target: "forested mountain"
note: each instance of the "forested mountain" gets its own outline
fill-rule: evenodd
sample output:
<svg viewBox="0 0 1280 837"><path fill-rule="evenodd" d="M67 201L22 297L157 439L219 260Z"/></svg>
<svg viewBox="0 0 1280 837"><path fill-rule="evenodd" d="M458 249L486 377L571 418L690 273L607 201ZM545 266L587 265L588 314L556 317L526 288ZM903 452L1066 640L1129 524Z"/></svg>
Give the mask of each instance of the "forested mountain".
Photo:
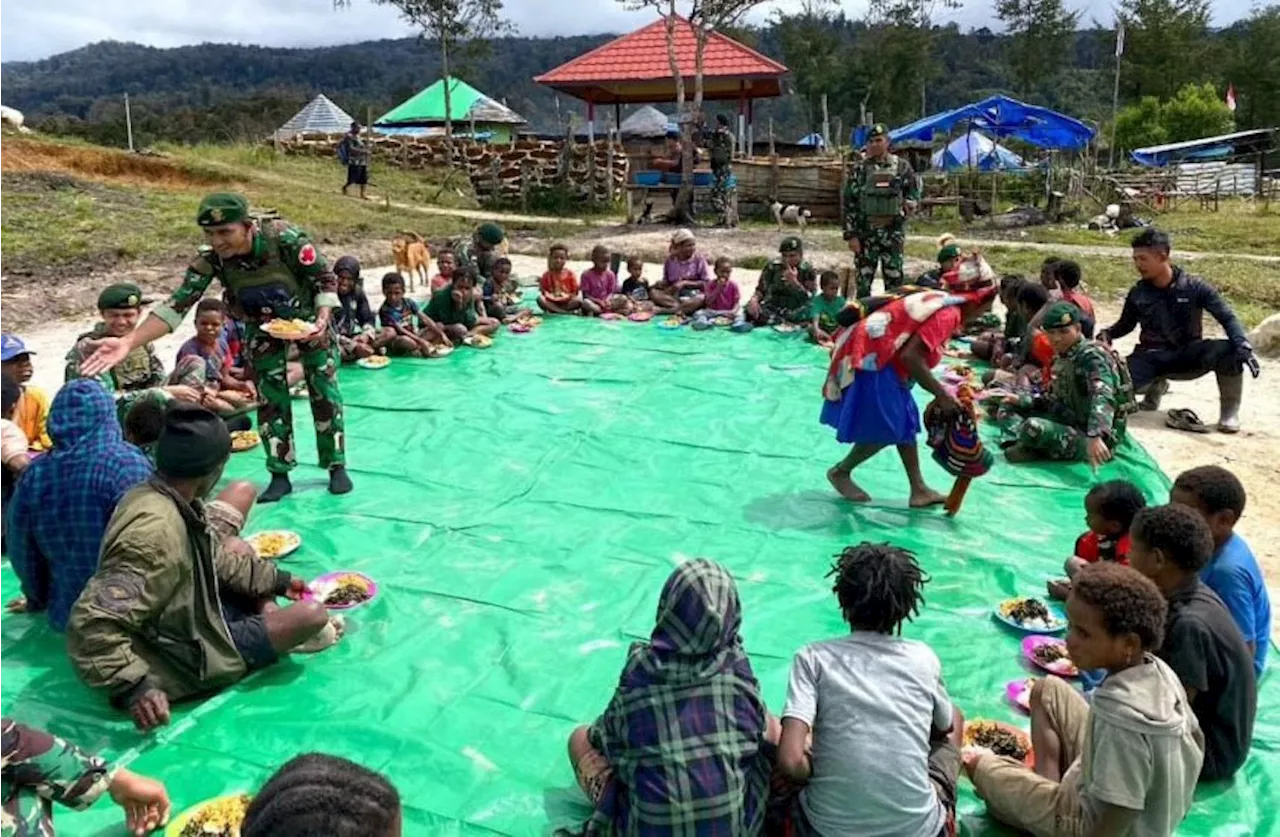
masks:
<svg viewBox="0 0 1280 837"><path fill-rule="evenodd" d="M323 92L354 116L379 115L440 76L436 45L411 37L308 50L213 44L167 49L106 41L36 62L10 62L0 66L3 103L26 112L28 122L43 130L77 135L108 144L124 144L123 93L129 93L136 142L253 140L266 136L317 93ZM820 126L820 95L826 92L833 126L838 117L846 129L855 124L863 105L877 118L898 125L921 115L921 87L929 113L1003 91L1098 124L1110 118L1114 31L1095 28L1066 33L1032 73L1010 56L1028 43L984 28L962 33L954 24L911 36L912 28L869 24L837 14L780 17L767 26L733 32L752 46L792 67L788 96L757 104L757 138L772 117L779 138L792 140ZM1278 18L1274 5L1227 30L1205 32L1193 67L1184 56L1126 55L1121 101L1136 102L1142 95L1170 96L1172 91L1151 89L1154 83L1209 80L1223 92L1230 81L1242 97L1236 127L1276 124L1280 119L1280 95L1276 91L1274 33ZM563 131L571 112L582 126L584 104L534 84L531 78L610 39L605 35L552 38L496 38L456 74L527 117L536 131ZM1172 64L1164 72L1151 65L1158 60Z"/></svg>

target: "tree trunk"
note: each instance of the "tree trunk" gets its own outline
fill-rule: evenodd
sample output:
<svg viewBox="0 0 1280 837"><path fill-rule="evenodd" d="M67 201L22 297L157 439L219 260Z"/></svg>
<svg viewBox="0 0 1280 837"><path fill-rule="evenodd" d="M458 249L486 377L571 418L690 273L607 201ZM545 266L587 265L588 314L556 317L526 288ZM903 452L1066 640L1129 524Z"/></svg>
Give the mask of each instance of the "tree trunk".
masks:
<svg viewBox="0 0 1280 837"><path fill-rule="evenodd" d="M673 207L668 217L673 223L687 224L693 220L691 211L692 201L692 127L686 111L686 92L682 73L678 63L675 47L675 29L678 20L675 8L675 0L668 0L668 11L665 23L666 41L669 64L676 86L676 106L677 118L680 122L681 142L681 158L682 180L673 203Z"/></svg>
<svg viewBox="0 0 1280 837"><path fill-rule="evenodd" d="M450 89L451 85L448 44L448 38L441 37L440 42L443 78L444 82L445 128L446 139L451 142L453 133L452 128L451 95Z"/></svg>

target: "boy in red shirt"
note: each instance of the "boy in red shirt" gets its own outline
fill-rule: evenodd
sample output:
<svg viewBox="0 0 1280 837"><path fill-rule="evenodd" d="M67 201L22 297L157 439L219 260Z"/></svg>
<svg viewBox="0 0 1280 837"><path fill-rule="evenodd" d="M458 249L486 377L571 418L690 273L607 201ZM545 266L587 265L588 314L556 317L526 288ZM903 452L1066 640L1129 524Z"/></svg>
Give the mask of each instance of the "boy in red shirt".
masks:
<svg viewBox="0 0 1280 837"><path fill-rule="evenodd" d="M1127 565L1130 546L1129 530L1137 513L1146 506L1146 498L1137 486L1125 480L1113 480L1095 485L1085 497L1086 522L1088 530L1077 539L1072 556L1065 561L1064 570L1069 579L1048 581L1048 593L1054 599L1065 600L1071 589L1071 581L1083 566L1101 561Z"/></svg>
<svg viewBox="0 0 1280 837"><path fill-rule="evenodd" d="M540 295L537 303L547 314L578 314L583 304L579 294L579 283L574 273L567 269L568 251L564 244L553 244L549 250L548 261L548 269L539 280Z"/></svg>

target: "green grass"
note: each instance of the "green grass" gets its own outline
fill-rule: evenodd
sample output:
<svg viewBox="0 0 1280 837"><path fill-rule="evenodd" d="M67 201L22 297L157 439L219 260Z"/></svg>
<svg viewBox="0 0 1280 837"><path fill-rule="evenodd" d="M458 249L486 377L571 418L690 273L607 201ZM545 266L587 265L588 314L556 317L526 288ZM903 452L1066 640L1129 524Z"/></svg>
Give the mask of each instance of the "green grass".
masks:
<svg viewBox="0 0 1280 837"><path fill-rule="evenodd" d="M1185 201L1176 209L1153 217L1154 224L1171 235L1176 249L1188 251L1280 255L1280 203L1272 203L1269 208L1239 199L1221 200L1217 212L1201 209L1197 203ZM909 232L914 235L938 235L949 233L962 237L1008 239L1038 243L1125 247L1130 236L1124 233L1114 236L1082 228L1080 223L1047 225L1009 230L988 230L967 227L952 207L940 207L931 219L917 218L912 220Z"/></svg>
<svg viewBox="0 0 1280 837"><path fill-rule="evenodd" d="M1216 257L1196 257L1183 263L1188 270L1201 275L1219 289L1249 329L1280 308L1280 282L1276 281L1277 267L1245 259ZM1131 261L1127 257L1072 255L1072 259L1080 264L1088 291L1096 300L1117 304L1137 280ZM994 244L982 251L999 273L1018 273L1033 277L1038 276L1045 253ZM929 245L908 243L907 254L918 258L931 259L936 251Z"/></svg>

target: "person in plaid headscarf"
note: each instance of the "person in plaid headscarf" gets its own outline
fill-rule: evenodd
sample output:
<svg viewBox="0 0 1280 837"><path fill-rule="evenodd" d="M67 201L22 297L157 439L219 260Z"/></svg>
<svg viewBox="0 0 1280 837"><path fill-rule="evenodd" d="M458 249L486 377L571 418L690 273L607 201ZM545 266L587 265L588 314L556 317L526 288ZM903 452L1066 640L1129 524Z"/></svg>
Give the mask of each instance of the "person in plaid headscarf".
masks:
<svg viewBox="0 0 1280 837"><path fill-rule="evenodd" d="M633 644L612 701L593 725L575 729L568 746L579 784L595 805L595 813L584 829L586 835L759 835L764 823L770 767L761 750L769 719L740 637L741 609L735 584L726 570L711 560L699 559L682 564L669 577L660 596L656 624L649 641Z"/></svg>

